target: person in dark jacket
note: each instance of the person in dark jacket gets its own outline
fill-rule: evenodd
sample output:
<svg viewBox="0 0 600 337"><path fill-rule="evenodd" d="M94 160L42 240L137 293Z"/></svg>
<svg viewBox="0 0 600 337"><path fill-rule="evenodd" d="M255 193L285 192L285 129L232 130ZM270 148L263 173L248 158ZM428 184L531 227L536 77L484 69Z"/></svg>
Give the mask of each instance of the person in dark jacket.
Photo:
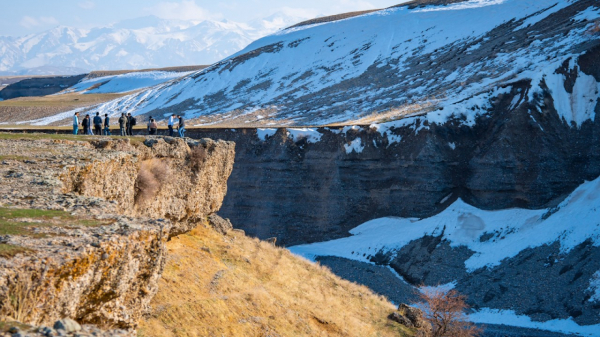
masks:
<svg viewBox="0 0 600 337"><path fill-rule="evenodd" d="M99 112L97 112L95 117L93 118L94 130L94 134L97 135L102 135L102 119Z"/></svg>
<svg viewBox="0 0 600 337"><path fill-rule="evenodd" d="M126 136L127 134L127 130L126 130L128 122L128 120L124 112L122 114L118 121L119 123L120 131L120 135L122 136Z"/></svg>
<svg viewBox="0 0 600 337"><path fill-rule="evenodd" d="M111 135L110 130L110 119L108 115L109 114L105 114L104 123L104 135L109 136Z"/></svg>
<svg viewBox="0 0 600 337"><path fill-rule="evenodd" d="M85 117L82 121L83 133L84 135L88 135L89 134L90 122L90 118L89 114L85 116Z"/></svg>
<svg viewBox="0 0 600 337"><path fill-rule="evenodd" d="M128 113L127 116L127 135L129 136L133 136L133 127L136 123L135 118L130 114L132 113Z"/></svg>
<svg viewBox="0 0 600 337"><path fill-rule="evenodd" d="M183 118L183 116L179 115L178 118L178 132L180 137L183 138L184 138L185 126L185 122Z"/></svg>

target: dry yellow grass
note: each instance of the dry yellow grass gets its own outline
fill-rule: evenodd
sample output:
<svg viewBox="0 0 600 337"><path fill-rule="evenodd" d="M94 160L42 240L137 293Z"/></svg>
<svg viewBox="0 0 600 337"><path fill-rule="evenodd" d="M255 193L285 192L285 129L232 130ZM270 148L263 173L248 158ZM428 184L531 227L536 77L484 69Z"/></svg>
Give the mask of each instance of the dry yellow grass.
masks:
<svg viewBox="0 0 600 337"><path fill-rule="evenodd" d="M140 324L139 336L358 336L412 336L414 332L386 319L396 308L383 297L373 294L368 288L340 279L327 269L295 256L288 251L234 232L225 237L210 229L201 227L188 234L174 238L168 245L169 255L158 293L152 304L152 313Z"/></svg>
<svg viewBox="0 0 600 337"><path fill-rule="evenodd" d="M33 120L54 115L63 112L84 107L91 107L121 97L125 96L125 94L88 94L68 93L70 94L55 95L36 97L25 97L0 101L0 122L5 123L11 123L23 121ZM68 117L66 124L71 121ZM55 124L61 124L60 122Z"/></svg>

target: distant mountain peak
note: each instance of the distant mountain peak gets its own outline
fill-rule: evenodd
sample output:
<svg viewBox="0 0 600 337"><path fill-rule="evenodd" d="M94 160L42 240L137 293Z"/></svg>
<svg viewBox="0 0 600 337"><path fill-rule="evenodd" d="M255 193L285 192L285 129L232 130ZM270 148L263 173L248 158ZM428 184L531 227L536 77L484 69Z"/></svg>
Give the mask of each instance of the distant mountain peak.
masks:
<svg viewBox="0 0 600 337"><path fill-rule="evenodd" d="M124 69L157 68L195 64L210 64L225 58L242 49L255 40L275 32L297 19L281 13L252 23L240 23L229 20L216 21L212 20L192 21L163 19L153 15L120 21L109 26L97 27L87 30L64 26L58 26L44 32L20 37L0 37L0 74L29 74L37 69L46 74L53 70L62 75L76 69L77 73L82 71Z"/></svg>

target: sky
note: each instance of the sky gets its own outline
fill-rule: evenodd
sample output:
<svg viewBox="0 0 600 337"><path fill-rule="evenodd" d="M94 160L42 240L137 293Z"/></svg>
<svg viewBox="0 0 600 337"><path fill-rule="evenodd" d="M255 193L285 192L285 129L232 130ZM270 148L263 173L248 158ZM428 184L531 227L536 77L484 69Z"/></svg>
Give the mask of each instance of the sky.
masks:
<svg viewBox="0 0 600 337"><path fill-rule="evenodd" d="M280 11L286 14L306 18L312 18L322 15L330 15L346 12L389 7L407 0L229 0L225 1L219 0L81 0L0 0L0 36L22 36L28 34L41 32L60 25L86 29L109 25L123 20L152 15L167 19L198 20L210 19L246 22L259 18L263 18Z"/></svg>

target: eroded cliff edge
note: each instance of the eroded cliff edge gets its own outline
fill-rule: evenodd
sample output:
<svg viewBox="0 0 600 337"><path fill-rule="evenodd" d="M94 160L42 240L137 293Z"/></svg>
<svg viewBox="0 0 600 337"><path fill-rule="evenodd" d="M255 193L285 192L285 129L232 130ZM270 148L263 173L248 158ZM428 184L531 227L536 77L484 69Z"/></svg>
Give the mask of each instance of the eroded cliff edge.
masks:
<svg viewBox="0 0 600 337"><path fill-rule="evenodd" d="M227 189L227 180L232 170L234 158L234 143L208 140L190 141L168 138L121 140L92 139L83 141L29 137L29 139L0 140L0 192L1 244L0 271L0 311L3 316L34 324L50 324L59 318L70 317L79 322L128 329L134 328L156 292L165 261L165 243L170 237L189 231L219 209Z"/></svg>

